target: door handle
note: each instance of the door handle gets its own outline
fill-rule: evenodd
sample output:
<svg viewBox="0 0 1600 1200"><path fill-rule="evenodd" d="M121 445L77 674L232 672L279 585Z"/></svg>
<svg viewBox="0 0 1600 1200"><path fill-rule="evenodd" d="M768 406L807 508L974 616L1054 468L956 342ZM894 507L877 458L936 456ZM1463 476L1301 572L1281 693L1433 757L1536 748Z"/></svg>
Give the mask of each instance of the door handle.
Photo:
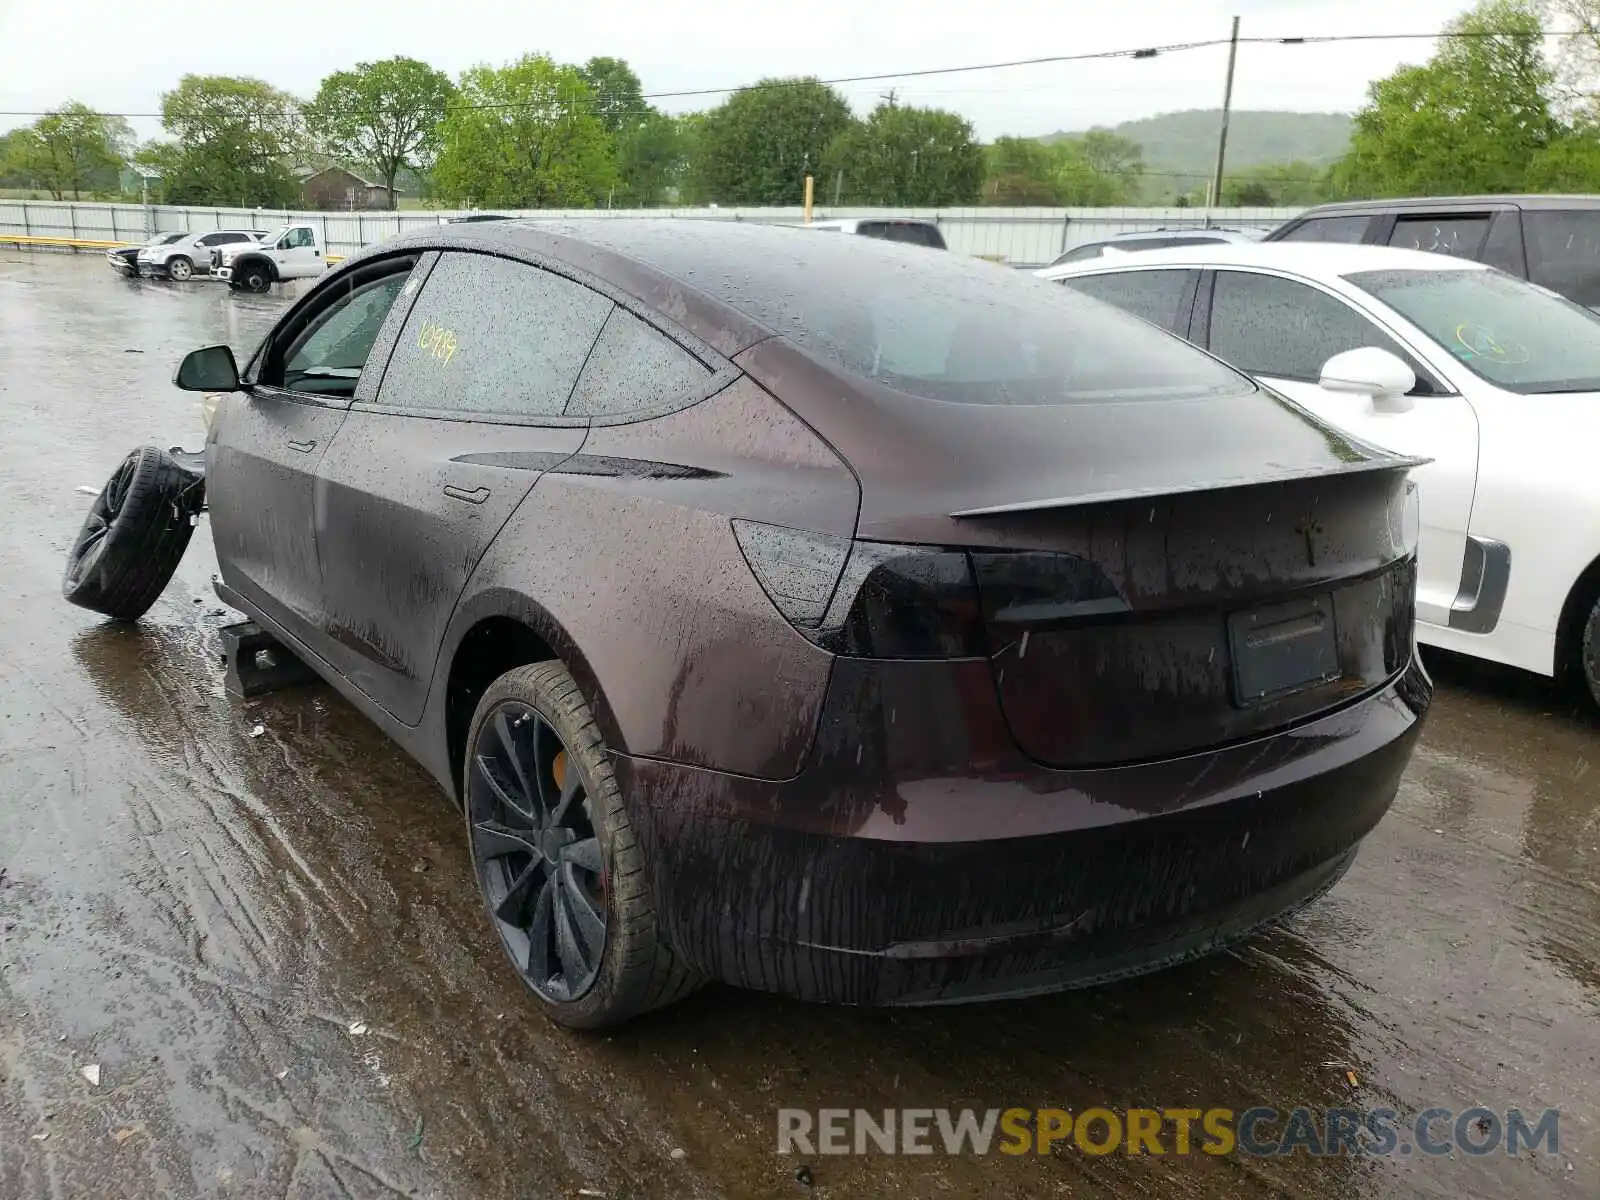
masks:
<svg viewBox="0 0 1600 1200"><path fill-rule="evenodd" d="M316 444L315 440L298 441L290 439L287 444L293 450L303 453L309 453L314 449Z"/></svg>
<svg viewBox="0 0 1600 1200"><path fill-rule="evenodd" d="M482 504L490 497L490 489L486 487L480 487L469 490L453 485L445 485L443 490L447 496L473 504Z"/></svg>

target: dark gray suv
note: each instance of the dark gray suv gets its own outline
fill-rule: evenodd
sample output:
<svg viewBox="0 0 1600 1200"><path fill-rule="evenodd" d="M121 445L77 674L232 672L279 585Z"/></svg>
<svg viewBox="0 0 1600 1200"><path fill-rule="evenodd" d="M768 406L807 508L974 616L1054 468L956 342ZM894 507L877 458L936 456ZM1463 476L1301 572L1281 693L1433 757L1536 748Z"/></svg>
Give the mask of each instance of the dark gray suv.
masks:
<svg viewBox="0 0 1600 1200"><path fill-rule="evenodd" d="M1377 244L1449 254L1488 264L1553 290L1584 306L1600 309L1600 196L1497 195L1493 196L1395 199L1328 204L1308 210L1271 232L1266 241L1312 241Z"/></svg>

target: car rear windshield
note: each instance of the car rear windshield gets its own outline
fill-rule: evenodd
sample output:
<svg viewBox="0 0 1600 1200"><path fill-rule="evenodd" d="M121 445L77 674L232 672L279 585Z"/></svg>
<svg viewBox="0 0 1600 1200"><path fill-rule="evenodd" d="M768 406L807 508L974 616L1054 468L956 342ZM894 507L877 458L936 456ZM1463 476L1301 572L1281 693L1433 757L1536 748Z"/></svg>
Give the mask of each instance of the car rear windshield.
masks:
<svg viewBox="0 0 1600 1200"><path fill-rule="evenodd" d="M923 282L865 273L841 287L824 286L777 298L770 319L782 322L781 306L795 305L805 316L791 326L793 341L825 358L894 389L931 399L963 403L1044 405L1156 399L1201 393L1246 391L1252 386L1236 373L1112 307L1037 279L1017 277L1005 267L992 266Z"/></svg>
<svg viewBox="0 0 1600 1200"><path fill-rule="evenodd" d="M1490 270L1386 270L1353 273L1344 278L1400 313L1477 375L1505 390L1528 394L1600 390L1600 318L1586 309L1505 274Z"/></svg>

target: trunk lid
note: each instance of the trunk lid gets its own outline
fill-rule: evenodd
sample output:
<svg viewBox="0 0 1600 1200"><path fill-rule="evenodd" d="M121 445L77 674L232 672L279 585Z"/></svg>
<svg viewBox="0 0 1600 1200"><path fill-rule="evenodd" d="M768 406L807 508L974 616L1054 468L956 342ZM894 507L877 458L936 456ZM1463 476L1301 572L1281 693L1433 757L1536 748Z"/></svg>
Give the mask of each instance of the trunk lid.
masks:
<svg viewBox="0 0 1600 1200"><path fill-rule="evenodd" d="M971 565L978 616L1007 722L1020 747L1033 759L1055 767L1102 767L1192 752L1288 728L1381 687L1408 664L1413 641L1415 568L1406 474L1417 463L1337 432L1291 401L1247 383L1177 396L1054 405L952 403L914 396L835 371L776 338L742 354L738 362L827 438L859 474L862 492L858 539L963 550Z"/></svg>

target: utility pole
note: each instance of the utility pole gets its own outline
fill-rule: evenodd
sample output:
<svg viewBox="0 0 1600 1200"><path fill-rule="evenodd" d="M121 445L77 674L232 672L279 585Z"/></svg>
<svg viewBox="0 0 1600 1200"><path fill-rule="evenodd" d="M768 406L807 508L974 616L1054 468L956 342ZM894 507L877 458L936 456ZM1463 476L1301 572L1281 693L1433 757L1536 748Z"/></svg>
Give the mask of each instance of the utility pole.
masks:
<svg viewBox="0 0 1600 1200"><path fill-rule="evenodd" d="M897 88L892 88L886 93L880 93L880 100L884 101L891 110L897 106Z"/></svg>
<svg viewBox="0 0 1600 1200"><path fill-rule="evenodd" d="M1231 103L1240 25L1240 17L1233 16L1222 112L1216 161L1209 202L1211 206L1220 205Z"/></svg>

